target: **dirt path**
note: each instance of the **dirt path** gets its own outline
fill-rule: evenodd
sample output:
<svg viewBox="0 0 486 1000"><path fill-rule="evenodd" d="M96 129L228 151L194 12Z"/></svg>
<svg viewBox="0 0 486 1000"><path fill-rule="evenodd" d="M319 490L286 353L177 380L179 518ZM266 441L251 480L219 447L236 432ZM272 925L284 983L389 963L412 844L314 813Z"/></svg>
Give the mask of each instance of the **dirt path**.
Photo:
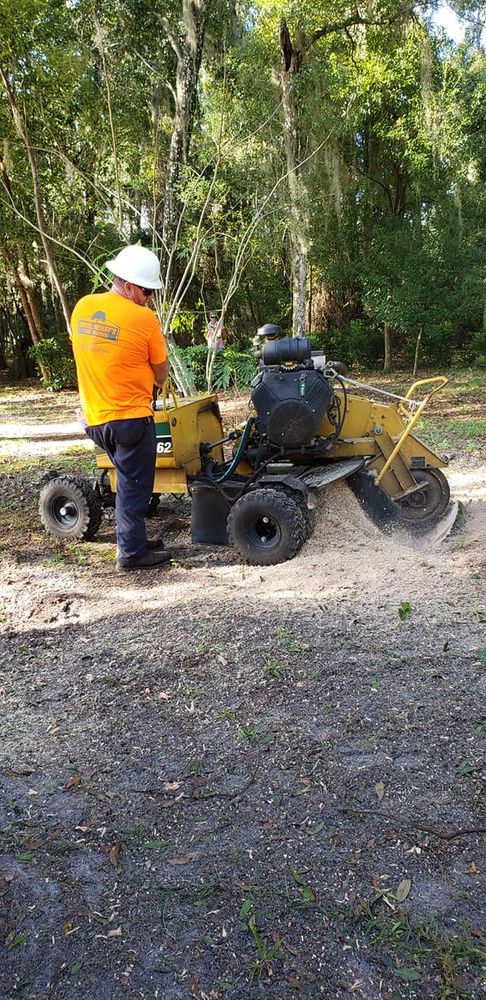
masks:
<svg viewBox="0 0 486 1000"><path fill-rule="evenodd" d="M335 485L324 495L314 534L296 559L272 568L241 566L230 550L190 546L187 505L167 500L150 526L154 535L163 529L175 557L170 569L150 574L115 574L112 524L109 517L82 563L78 547L68 561L42 558L42 542L31 542L20 563L7 554L2 561L2 774L1 828L4 852L0 880L3 956L0 960L0 996L41 1000L233 998L320 996L332 998L483 997L480 964L484 930L484 747L486 507L485 465L464 456L450 473L453 494L468 505L460 528L444 544L427 549L405 536L384 536L366 516L346 484ZM22 489L9 478L7 489Z"/></svg>

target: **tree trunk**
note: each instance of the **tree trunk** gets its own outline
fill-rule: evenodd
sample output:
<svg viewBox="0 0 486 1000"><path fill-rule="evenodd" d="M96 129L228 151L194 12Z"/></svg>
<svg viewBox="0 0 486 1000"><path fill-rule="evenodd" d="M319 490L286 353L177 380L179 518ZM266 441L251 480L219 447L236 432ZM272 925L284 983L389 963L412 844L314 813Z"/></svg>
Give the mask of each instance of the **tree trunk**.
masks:
<svg viewBox="0 0 486 1000"><path fill-rule="evenodd" d="M384 364L383 369L384 373L389 373L392 369L392 327L385 322L383 331L384 339Z"/></svg>
<svg viewBox="0 0 486 1000"><path fill-rule="evenodd" d="M421 339L422 335L422 328L420 328L417 339L416 344L414 360L413 372L412 374L415 379L415 377L417 372L419 356Z"/></svg>
<svg viewBox="0 0 486 1000"><path fill-rule="evenodd" d="M165 189L161 218L157 219L157 227L162 233L162 249L161 254L162 274L165 279L165 299L170 298L175 281L172 269L174 253L181 207L181 200L177 189L180 181L182 168L188 161L197 97L197 86L202 56L204 38L211 0L183 0L183 13L184 35L183 40L178 40L171 31L169 37L177 58L175 97L175 114L168 160L165 172Z"/></svg>
<svg viewBox="0 0 486 1000"><path fill-rule="evenodd" d="M24 315L26 325L30 335L31 342L35 347L43 338L43 331L32 288L32 284L25 274L21 273L19 269L12 261L5 246L0 251L4 261L6 273L8 274L11 283L17 291ZM21 373L26 371L25 345L23 336L20 338L13 336L14 352L14 365L17 372ZM42 376L45 377L47 373L41 361L37 361ZM17 350L22 351L22 357L16 358ZM26 378L28 374L18 374L18 378ZM30 288L25 287L30 283Z"/></svg>
<svg viewBox="0 0 486 1000"><path fill-rule="evenodd" d="M290 236L292 279L292 336L304 336L306 324L307 224L305 208L306 193L299 170L300 150L300 140L298 122L298 114L293 85L294 77L299 70L302 62L303 52L299 47L292 45L286 21L282 19L280 26L280 89L283 113L284 140L288 180L288 187L290 207Z"/></svg>
<svg viewBox="0 0 486 1000"><path fill-rule="evenodd" d="M22 246L19 242L17 245L18 251L19 266L17 269L18 276L26 295L32 324L32 328L28 319L28 323L34 345L44 338L45 334L37 305L33 282L31 278L28 263Z"/></svg>
<svg viewBox="0 0 486 1000"><path fill-rule="evenodd" d="M44 212L36 162L25 124L18 109L14 94L5 71L0 65L0 74L11 109L13 123L19 137L25 146L33 183L34 201L37 219L37 223L47 263L50 279L57 293L62 306L67 332L69 332L70 322L70 310L58 275L56 266L50 250L50 245L46 230Z"/></svg>
<svg viewBox="0 0 486 1000"><path fill-rule="evenodd" d="M37 343L44 337L44 333L36 302L33 283L31 279L27 260L22 243L18 239L16 243L19 266L14 265L5 240L0 252L4 259L6 267L11 279L18 289L24 309L33 344ZM0 155L0 169L1 181L9 199L13 204L13 195L5 158ZM24 292L26 300L24 305ZM21 285L23 290L18 286Z"/></svg>

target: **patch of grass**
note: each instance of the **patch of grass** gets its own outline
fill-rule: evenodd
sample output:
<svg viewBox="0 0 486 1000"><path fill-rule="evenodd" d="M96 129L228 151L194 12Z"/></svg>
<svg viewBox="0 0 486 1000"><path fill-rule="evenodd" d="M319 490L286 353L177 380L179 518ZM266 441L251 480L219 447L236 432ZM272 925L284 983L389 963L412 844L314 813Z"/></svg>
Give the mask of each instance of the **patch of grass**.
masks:
<svg viewBox="0 0 486 1000"><path fill-rule="evenodd" d="M195 886L196 891L192 900L193 906L200 907L204 905L208 899L212 899L222 891L222 886L218 883L207 883Z"/></svg>
<svg viewBox="0 0 486 1000"><path fill-rule="evenodd" d="M181 695L187 698L195 699L201 697L204 693L204 687L196 683L190 683L181 688Z"/></svg>
<svg viewBox="0 0 486 1000"><path fill-rule="evenodd" d="M435 996L440 1000L460 1000L464 995L465 977L470 973L474 976L474 966L478 967L486 960L486 952L480 948L468 928L456 934L442 928L434 921L423 924L412 925L407 913L395 912L389 915L370 904L357 918L373 947L387 960L389 969L397 976L397 980L410 984L410 996L422 996L422 985L430 977L440 981Z"/></svg>
<svg viewBox="0 0 486 1000"><path fill-rule="evenodd" d="M417 435L436 452L443 453L454 451L476 451L480 454L486 454L486 372L472 369L453 369L445 372L450 382L432 397L417 427ZM363 380L389 391L404 393L409 389L413 380L409 372L396 372L386 376L380 373L368 373ZM417 378L427 377L437 372L418 372ZM422 398L426 388L418 393L418 398Z"/></svg>
<svg viewBox="0 0 486 1000"><path fill-rule="evenodd" d="M275 733L261 731L257 724L250 724L246 727L239 726L237 730L237 737L240 742L246 742L263 745L268 745L275 742L276 737Z"/></svg>
<svg viewBox="0 0 486 1000"><path fill-rule="evenodd" d="M280 626L275 629L275 634L280 647L290 652L303 653L307 650L308 647L297 640L289 630Z"/></svg>
<svg viewBox="0 0 486 1000"><path fill-rule="evenodd" d="M432 417L419 421L417 435L435 451L442 453L457 449L463 449L470 452L475 451L481 452L486 450L486 418L467 418L462 416L451 419L440 417Z"/></svg>
<svg viewBox="0 0 486 1000"><path fill-rule="evenodd" d="M144 843L143 846L144 851L165 852L172 846L170 841L155 838Z"/></svg>
<svg viewBox="0 0 486 1000"><path fill-rule="evenodd" d="M8 936L6 946L8 950L12 950L21 947L25 946L27 942L29 934L28 930L17 933L10 941Z"/></svg>
<svg viewBox="0 0 486 1000"><path fill-rule="evenodd" d="M268 657L265 662L263 669L263 674L266 679L272 679L281 680L283 675L283 670L277 659L274 657Z"/></svg>
<svg viewBox="0 0 486 1000"><path fill-rule="evenodd" d="M40 454L27 451L25 447L19 448L19 441L0 441L0 475L6 471L10 475L32 475L37 480L41 478L42 474L52 470L57 470L61 475L66 472L75 474L93 476L97 473L93 451L87 438L87 445L73 445L53 454Z"/></svg>
<svg viewBox="0 0 486 1000"><path fill-rule="evenodd" d="M248 921L248 929L252 936L254 945L257 952L257 958L252 961L251 966L251 980L264 974L273 974L271 963L275 959L282 957L282 942L278 934L275 935L275 939L271 945L264 937L256 922L256 915L251 915Z"/></svg>
<svg viewBox="0 0 486 1000"><path fill-rule="evenodd" d="M195 776L200 775L203 769L204 759L196 757L191 759L188 763L184 773L189 776Z"/></svg>
<svg viewBox="0 0 486 1000"><path fill-rule="evenodd" d="M222 708L216 712L214 717L215 721L230 721L236 719L236 713L233 709L229 708Z"/></svg>

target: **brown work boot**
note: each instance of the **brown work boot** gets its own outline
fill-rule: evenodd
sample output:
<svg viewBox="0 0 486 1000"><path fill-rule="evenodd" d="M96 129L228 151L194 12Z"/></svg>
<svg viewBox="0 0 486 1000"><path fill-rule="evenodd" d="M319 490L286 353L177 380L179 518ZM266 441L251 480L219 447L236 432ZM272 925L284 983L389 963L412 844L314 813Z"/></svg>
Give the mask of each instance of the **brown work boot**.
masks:
<svg viewBox="0 0 486 1000"><path fill-rule="evenodd" d="M160 552L150 551L140 557L134 557L123 560L118 559L117 564L117 569L122 570L130 570L150 568L154 568L170 562L170 554L166 552Z"/></svg>

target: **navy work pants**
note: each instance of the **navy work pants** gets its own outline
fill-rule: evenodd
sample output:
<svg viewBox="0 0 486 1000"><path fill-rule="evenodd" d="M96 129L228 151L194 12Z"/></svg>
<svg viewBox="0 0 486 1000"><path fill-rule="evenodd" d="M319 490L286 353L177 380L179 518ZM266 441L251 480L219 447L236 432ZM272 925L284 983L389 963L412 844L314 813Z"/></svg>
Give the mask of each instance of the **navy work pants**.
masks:
<svg viewBox="0 0 486 1000"><path fill-rule="evenodd" d="M144 519L147 513L153 488L156 453L155 425L152 416L110 421L99 425L86 427L86 433L94 443L104 450L114 465L117 473L117 489L115 510L118 556L121 561L144 556L147 552L147 537Z"/></svg>

